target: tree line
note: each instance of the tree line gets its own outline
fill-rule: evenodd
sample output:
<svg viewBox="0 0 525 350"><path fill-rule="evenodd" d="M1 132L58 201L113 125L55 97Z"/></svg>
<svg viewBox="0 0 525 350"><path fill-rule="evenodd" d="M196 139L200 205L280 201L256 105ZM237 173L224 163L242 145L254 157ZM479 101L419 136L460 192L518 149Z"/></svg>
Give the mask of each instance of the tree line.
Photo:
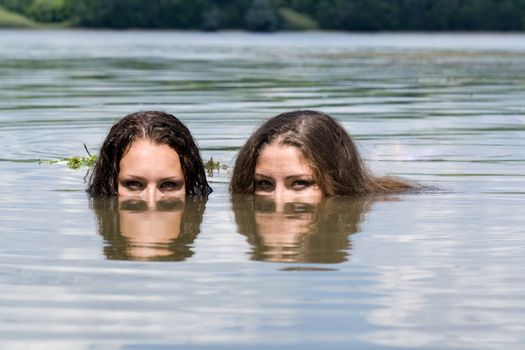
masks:
<svg viewBox="0 0 525 350"><path fill-rule="evenodd" d="M525 31L525 0L190 0L9 0L0 0L0 6L10 11L16 12L38 22L49 23L63 23L68 26L82 27L124 29L129 28L221 30L219 29L241 29L257 31L326 29L330 30L365 31L414 31L471 30L494 31Z"/></svg>

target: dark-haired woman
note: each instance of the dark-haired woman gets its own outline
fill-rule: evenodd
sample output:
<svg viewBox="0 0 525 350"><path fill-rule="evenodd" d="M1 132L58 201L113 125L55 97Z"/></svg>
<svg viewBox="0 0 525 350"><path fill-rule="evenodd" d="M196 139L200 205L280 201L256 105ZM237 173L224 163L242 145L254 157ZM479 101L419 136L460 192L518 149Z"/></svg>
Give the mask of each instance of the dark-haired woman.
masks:
<svg viewBox="0 0 525 350"><path fill-rule="evenodd" d="M329 115L319 112L307 110L300 110L281 114L268 120L254 132L241 149L236 161L229 190L233 193L248 193L278 197L296 198L300 197L319 198L324 196L382 194L399 193L416 190L418 186L397 178L374 176L367 170L352 139L341 125Z"/></svg>
<svg viewBox="0 0 525 350"><path fill-rule="evenodd" d="M94 197L111 196L115 195L140 198L150 203L155 203L166 197L175 197L192 196L204 198L212 191L206 180L205 169L196 144L188 128L178 119L174 116L163 112L152 111L129 114L115 124L109 132L102 146L88 185L87 191Z"/></svg>

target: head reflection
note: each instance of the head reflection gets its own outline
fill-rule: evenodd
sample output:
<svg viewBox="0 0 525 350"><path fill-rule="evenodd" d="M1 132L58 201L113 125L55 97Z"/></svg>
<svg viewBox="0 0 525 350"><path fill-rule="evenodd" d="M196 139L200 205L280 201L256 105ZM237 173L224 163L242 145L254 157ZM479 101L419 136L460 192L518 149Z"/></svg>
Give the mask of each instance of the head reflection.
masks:
<svg viewBox="0 0 525 350"><path fill-rule="evenodd" d="M249 242L252 246L252 260L283 262L336 263L347 261L351 245L348 236L359 231L359 225L368 206L368 201L362 198L334 197L322 199L304 199L287 202L261 196L234 196L232 200L238 231L247 237Z"/></svg>
<svg viewBox="0 0 525 350"><path fill-rule="evenodd" d="M205 205L203 201L181 198L167 198L152 204L138 198L115 197L109 198L94 199L93 206L97 217L100 233L104 237L106 244L103 252L108 259L127 260L151 260L174 261L184 260L194 254L191 248L194 240L199 232Z"/></svg>

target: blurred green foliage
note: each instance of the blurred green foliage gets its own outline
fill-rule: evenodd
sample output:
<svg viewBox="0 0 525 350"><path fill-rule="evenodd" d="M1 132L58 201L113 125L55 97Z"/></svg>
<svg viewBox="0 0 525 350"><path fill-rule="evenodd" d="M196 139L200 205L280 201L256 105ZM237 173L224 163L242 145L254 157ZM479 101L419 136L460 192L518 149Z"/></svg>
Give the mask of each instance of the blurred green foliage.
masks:
<svg viewBox="0 0 525 350"><path fill-rule="evenodd" d="M12 28L10 27L19 28L31 28L37 25L32 21L26 17L17 13L10 11L8 11L0 7L0 27L7 28Z"/></svg>
<svg viewBox="0 0 525 350"><path fill-rule="evenodd" d="M244 17L244 22L245 26L248 30L255 31L260 31L264 32L273 31L277 28L277 16L274 9L268 0L254 0L252 4L246 13Z"/></svg>
<svg viewBox="0 0 525 350"><path fill-rule="evenodd" d="M525 29L525 0L191 0L39 0L0 0L0 6L39 22L66 22L76 26L102 28L165 28L213 30L224 29L244 29L258 31L269 31L283 29L316 29L366 31L389 30L422 30L426 31L447 30L479 30L504 31Z"/></svg>
<svg viewBox="0 0 525 350"><path fill-rule="evenodd" d="M70 2L66 0L34 0L25 10L28 17L36 21L41 22L62 22L71 18L73 9Z"/></svg>
<svg viewBox="0 0 525 350"><path fill-rule="evenodd" d="M278 11L279 16L281 19L281 28L285 30L314 30L319 28L318 24L315 20L308 16L291 9L287 8L280 8Z"/></svg>

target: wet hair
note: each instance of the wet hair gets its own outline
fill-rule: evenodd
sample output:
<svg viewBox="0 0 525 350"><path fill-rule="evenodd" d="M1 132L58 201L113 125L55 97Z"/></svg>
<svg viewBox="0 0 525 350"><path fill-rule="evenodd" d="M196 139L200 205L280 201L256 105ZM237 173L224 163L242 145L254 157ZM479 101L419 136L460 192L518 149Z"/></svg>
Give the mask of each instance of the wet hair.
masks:
<svg viewBox="0 0 525 350"><path fill-rule="evenodd" d="M415 190L419 187L401 179L389 176L383 177L375 177L368 171L361 158L355 143L340 123L330 116L320 112L308 110L300 110L280 114L268 120L253 133L241 149L236 160L230 185L230 193L255 193L255 169L258 158L261 152L266 145L276 142L280 145L297 147L302 153L313 172L314 177L323 194L328 196L339 195L357 195L399 193Z"/></svg>
<svg viewBox="0 0 525 350"><path fill-rule="evenodd" d="M181 162L181 166L184 174L186 194L190 196L205 197L213 191L207 182L204 165L197 146L188 128L177 118L173 115L157 111L146 111L129 114L116 123L110 130L103 144L89 180L87 191L92 197L110 196L118 194L118 176L120 169L120 161L134 141L144 139L159 145L167 145L177 152Z"/></svg>

